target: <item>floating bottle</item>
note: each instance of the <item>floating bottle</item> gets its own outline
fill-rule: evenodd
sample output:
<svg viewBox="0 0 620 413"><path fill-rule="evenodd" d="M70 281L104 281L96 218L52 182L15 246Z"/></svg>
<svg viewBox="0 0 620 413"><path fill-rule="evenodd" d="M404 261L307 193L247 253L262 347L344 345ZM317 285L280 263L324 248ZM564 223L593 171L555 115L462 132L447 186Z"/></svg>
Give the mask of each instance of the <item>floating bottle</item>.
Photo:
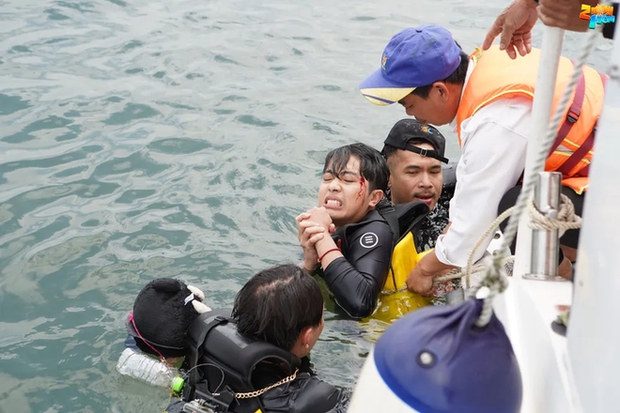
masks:
<svg viewBox="0 0 620 413"><path fill-rule="evenodd" d="M148 356L140 352L130 348L126 348L120 356L116 367L118 372L122 375L131 377L155 386L170 388L174 388L182 385L178 379L184 380L180 376L178 370L169 366L161 361Z"/></svg>

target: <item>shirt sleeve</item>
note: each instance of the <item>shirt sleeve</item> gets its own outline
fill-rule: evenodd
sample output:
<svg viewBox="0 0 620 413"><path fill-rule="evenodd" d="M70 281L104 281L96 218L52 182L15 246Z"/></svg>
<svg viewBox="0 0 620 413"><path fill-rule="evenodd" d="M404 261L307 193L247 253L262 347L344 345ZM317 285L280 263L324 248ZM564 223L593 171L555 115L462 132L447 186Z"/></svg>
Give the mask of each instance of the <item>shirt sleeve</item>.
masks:
<svg viewBox="0 0 620 413"><path fill-rule="evenodd" d="M466 266L471 251L478 240L496 218L500 201L507 190L515 186L525 167L527 140L531 118L531 100L522 98L500 100L485 107L462 124L461 133L463 145L461 158L457 168L457 182L454 195L450 203L449 213L451 225L447 233L439 236L435 246L435 253L439 261L445 264L460 267ZM492 238L492 233L478 249L474 256L474 262L482 257Z"/></svg>
<svg viewBox="0 0 620 413"><path fill-rule="evenodd" d="M349 236L347 248L343 253L344 257L337 258L324 269L323 274L325 280L334 297L335 302L352 318L363 318L371 315L375 308L377 299L387 277L391 261L393 234L388 224L380 221L372 221L365 225L359 226Z"/></svg>

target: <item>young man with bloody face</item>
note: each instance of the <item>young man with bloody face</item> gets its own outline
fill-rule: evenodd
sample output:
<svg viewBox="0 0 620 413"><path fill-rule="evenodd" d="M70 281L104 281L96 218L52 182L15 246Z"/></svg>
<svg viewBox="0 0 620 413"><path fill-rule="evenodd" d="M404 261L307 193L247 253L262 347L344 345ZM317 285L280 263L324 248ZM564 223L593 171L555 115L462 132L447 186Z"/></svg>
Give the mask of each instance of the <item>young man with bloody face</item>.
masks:
<svg viewBox="0 0 620 413"><path fill-rule="evenodd" d="M387 190L389 171L386 161L377 150L362 143L356 143L332 150L326 157L318 198L318 205L296 217L299 240L304 252L304 269L311 274L320 269L328 287L334 296L335 301L351 318L363 318L371 315L375 308L377 300L388 274L393 246L394 233L377 208L390 202L383 196Z"/></svg>

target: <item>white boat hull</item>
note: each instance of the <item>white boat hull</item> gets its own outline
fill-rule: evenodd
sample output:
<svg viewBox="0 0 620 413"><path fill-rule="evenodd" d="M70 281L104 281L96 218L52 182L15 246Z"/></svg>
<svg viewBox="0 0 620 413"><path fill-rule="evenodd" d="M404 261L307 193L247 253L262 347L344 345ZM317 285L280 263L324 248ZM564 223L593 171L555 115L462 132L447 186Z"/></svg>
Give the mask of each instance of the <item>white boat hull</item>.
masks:
<svg viewBox="0 0 620 413"><path fill-rule="evenodd" d="M521 370L523 385L523 403L521 411L525 413L576 413L580 411L574 398L575 392L571 380L566 338L553 331L550 325L557 317L556 305L570 305L572 298L572 282L554 282L527 280L518 277L510 279L509 286L505 292L495 298L494 307L497 316L502 322L510 339Z"/></svg>

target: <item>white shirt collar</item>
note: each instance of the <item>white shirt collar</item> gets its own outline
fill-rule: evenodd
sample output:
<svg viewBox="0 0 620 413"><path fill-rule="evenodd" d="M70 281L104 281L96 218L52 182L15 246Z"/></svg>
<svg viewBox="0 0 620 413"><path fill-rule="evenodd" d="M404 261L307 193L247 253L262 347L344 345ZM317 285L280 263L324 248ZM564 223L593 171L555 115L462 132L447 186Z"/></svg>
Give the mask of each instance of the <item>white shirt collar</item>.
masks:
<svg viewBox="0 0 620 413"><path fill-rule="evenodd" d="M464 92L472 73L475 66L476 61L470 58L466 75L461 92L460 100L459 101L463 99ZM453 119L449 124L449 125L455 133L457 130L457 116L455 115Z"/></svg>

